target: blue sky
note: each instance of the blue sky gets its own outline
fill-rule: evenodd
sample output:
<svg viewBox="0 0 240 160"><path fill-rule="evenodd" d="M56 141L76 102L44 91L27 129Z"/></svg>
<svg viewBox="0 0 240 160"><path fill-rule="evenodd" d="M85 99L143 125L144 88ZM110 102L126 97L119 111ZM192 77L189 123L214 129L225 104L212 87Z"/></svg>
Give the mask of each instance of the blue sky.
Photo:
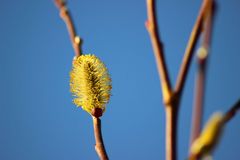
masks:
<svg viewBox="0 0 240 160"><path fill-rule="evenodd" d="M73 159L93 160L97 158L94 148L94 137L91 117L80 108L76 108L72 102L72 98L69 88L69 73L74 54L65 25L59 17L59 13L52 1L47 0L39 1L23 0L19 1L13 0L2 0L0 7L0 78L0 159L5 160L50 160L54 159L65 160ZM69 0L69 7L72 13L79 35L84 39L83 52L96 54L107 66L111 75L113 87L112 96L102 120L102 127L106 148L110 158L114 160L143 160L148 159L155 160L165 158L165 117L159 80L149 37L144 25L146 18L146 11L145 0L125 0L117 1L105 0L101 1L91 0ZM236 0L225 1L217 0L218 7L214 25L211 52L208 66L205 104L204 122L215 111L226 111L240 96L239 52L240 32L239 8L240 2ZM172 83L175 82L189 35L201 4L200 0L193 1L189 0L177 1L157 0L157 6L158 18L162 40L165 45L166 59ZM194 80L196 68L196 62L194 58L187 80L180 109L179 126L178 152L180 160L186 158L188 152L189 136L193 100ZM240 144L239 138L240 128L240 116L236 116L227 126L221 141L214 154L214 158L218 160L233 159L238 159Z"/></svg>

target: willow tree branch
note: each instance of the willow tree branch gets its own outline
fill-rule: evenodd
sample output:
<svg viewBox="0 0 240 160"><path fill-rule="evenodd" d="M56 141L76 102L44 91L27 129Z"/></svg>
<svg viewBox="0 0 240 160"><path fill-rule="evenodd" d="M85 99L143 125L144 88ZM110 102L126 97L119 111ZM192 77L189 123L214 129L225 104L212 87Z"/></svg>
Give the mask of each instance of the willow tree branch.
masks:
<svg viewBox="0 0 240 160"><path fill-rule="evenodd" d="M165 130L166 138L166 160L177 160L177 132L178 134L177 127L178 113L179 105L178 101L176 101L170 104L165 107L166 115L166 132Z"/></svg>
<svg viewBox="0 0 240 160"><path fill-rule="evenodd" d="M212 0L204 0L202 4L202 6L200 10L196 21L192 31L187 45L182 63L180 69L177 79L176 85L175 88L175 92L180 96L181 96L184 85L186 81L187 74L189 70L190 63L194 52L195 47L201 31L203 19L207 9L208 9L209 5L210 4Z"/></svg>
<svg viewBox="0 0 240 160"><path fill-rule="evenodd" d="M66 25L69 33L71 42L72 42L72 47L73 45L74 51L76 56L80 56L81 54L81 41L79 37L79 36L76 35L76 30L74 26L73 19L72 21L71 15L66 6L66 2L63 0L54 0L55 4L59 10L60 12L60 17L62 18Z"/></svg>
<svg viewBox="0 0 240 160"><path fill-rule="evenodd" d="M202 119L203 111L204 93L205 88L206 70L206 59L199 59L198 57L198 65L199 63L198 69L196 77L195 90L195 96L193 112L192 116L192 120L191 133L190 146L191 146L195 139L199 136L201 129Z"/></svg>
<svg viewBox="0 0 240 160"><path fill-rule="evenodd" d="M170 81L166 64L164 56L163 46L160 40L160 37L158 32L158 28L156 14L156 5L155 0L147 0L147 9L148 19L146 22L146 27L149 33L149 34L154 52L156 62L162 88L163 102L164 100L166 115L166 160L176 160L177 158L177 128L178 106L178 98L173 95Z"/></svg>
<svg viewBox="0 0 240 160"><path fill-rule="evenodd" d="M158 28L156 14L156 7L155 0L147 0L147 12L148 18L145 24L147 29L148 30L152 45L154 52L156 62L158 71L159 73L162 89L164 102L167 103L165 102L169 101L171 94L171 85L170 81L166 64L164 56L163 46L160 40L160 37L158 32Z"/></svg>
<svg viewBox="0 0 240 160"><path fill-rule="evenodd" d="M235 115L239 110L240 112L240 98L226 113L224 119L224 123L226 123L230 121Z"/></svg>
<svg viewBox="0 0 240 160"><path fill-rule="evenodd" d="M101 160L108 160L108 156L104 146L104 144L101 131L101 122L100 118L95 118L97 117L92 116L93 120L94 132L96 144L95 145L95 149L100 159Z"/></svg>
<svg viewBox="0 0 240 160"><path fill-rule="evenodd" d="M202 42L201 46L198 51L197 58L198 66L198 70L196 79L195 90L195 99L194 104L192 117L192 121L190 145L191 146L192 144L199 135L200 133L202 122L203 109L204 97L205 85L206 73L206 69L208 54L210 40L211 34L212 21L213 11L213 2L209 2L209 8L206 12L204 17L203 28Z"/></svg>

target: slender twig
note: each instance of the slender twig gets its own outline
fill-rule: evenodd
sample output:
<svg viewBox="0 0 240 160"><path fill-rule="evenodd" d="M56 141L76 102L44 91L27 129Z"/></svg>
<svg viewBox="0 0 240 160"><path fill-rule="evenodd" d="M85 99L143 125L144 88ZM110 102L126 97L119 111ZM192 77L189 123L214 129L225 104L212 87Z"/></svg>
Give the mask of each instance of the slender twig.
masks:
<svg viewBox="0 0 240 160"><path fill-rule="evenodd" d="M195 140L199 135L201 130L202 122L203 109L204 93L205 86L206 70L206 62L205 58L204 60L198 58L198 62L199 64L198 68L198 72L196 76L195 91L195 95L194 106L192 116L191 134L190 141L189 154L190 152L191 146Z"/></svg>
<svg viewBox="0 0 240 160"><path fill-rule="evenodd" d="M108 156L105 149L103 140L101 130L101 122L100 118L95 118L97 117L92 116L93 120L94 132L96 144L95 145L95 149L100 159L101 160L108 160Z"/></svg>
<svg viewBox="0 0 240 160"><path fill-rule="evenodd" d="M176 160L177 158L177 127L178 107L179 103L178 102L178 98L173 95L170 81L166 64L164 57L163 45L162 44L160 40L160 37L158 33L158 28L156 14L156 7L155 0L147 0L147 7L148 19L146 22L146 27L149 33L153 48L159 74L162 88L163 100L165 105L166 117L166 159L169 160Z"/></svg>
<svg viewBox="0 0 240 160"><path fill-rule="evenodd" d="M204 93L205 86L206 72L207 59L208 55L210 39L212 22L213 5L210 2L209 6L209 10L207 10L205 15L204 18L203 29L202 42L201 46L198 51L197 57L198 65L198 70L196 79L195 90L195 98L193 110L192 119L192 125L190 145L191 146L195 139L199 136L201 128L202 118L203 113Z"/></svg>
<svg viewBox="0 0 240 160"><path fill-rule="evenodd" d="M235 115L239 110L240 113L240 98L226 113L224 119L224 123L226 123L230 121Z"/></svg>
<svg viewBox="0 0 240 160"><path fill-rule="evenodd" d="M147 10L148 18L145 24L150 36L154 53L157 66L157 67L159 74L162 87L163 97L165 104L168 100L169 101L171 94L171 85L170 81L166 64L164 56L163 45L162 45L158 31L158 28L156 14L156 7L155 0L147 0Z"/></svg>
<svg viewBox="0 0 240 160"><path fill-rule="evenodd" d="M76 32L73 21L71 17L71 15L66 6L66 2L63 0L56 0L54 1L58 9L59 9L61 18L62 18L66 25L69 33L70 37L75 53L76 56L80 56L81 54L81 41L80 37L76 35Z"/></svg>
<svg viewBox="0 0 240 160"><path fill-rule="evenodd" d="M166 132L165 130L166 136L166 160L177 160L177 128L178 110L178 105L179 105L178 101L176 101L170 105L165 107L166 113Z"/></svg>
<svg viewBox="0 0 240 160"><path fill-rule="evenodd" d="M205 76L205 71L206 61L204 60L203 62L198 62L201 63L198 68L198 72L196 77L195 90L195 96L193 112L192 117L192 125L191 130L192 128L191 134L191 138L190 145L191 147L192 142L198 137L200 132L202 119L203 107L204 96L205 82L206 74ZM199 59L197 60L199 61Z"/></svg>
<svg viewBox="0 0 240 160"><path fill-rule="evenodd" d="M180 69L177 79L175 89L176 95L177 93L180 97L181 96L185 82L186 82L187 72L188 74L190 64L196 43L199 37L201 31L203 19L207 9L208 9L209 5L212 0L204 0L198 16L192 31L187 45L182 63Z"/></svg>

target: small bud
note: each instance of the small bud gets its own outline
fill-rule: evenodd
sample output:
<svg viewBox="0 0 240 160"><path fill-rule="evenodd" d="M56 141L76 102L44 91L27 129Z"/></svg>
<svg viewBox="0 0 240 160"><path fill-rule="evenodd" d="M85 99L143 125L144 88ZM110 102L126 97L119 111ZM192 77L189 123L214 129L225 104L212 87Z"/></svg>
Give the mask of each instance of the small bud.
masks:
<svg viewBox="0 0 240 160"><path fill-rule="evenodd" d="M80 44L81 39L79 38L81 37L77 36L74 38L74 42L77 44Z"/></svg>
<svg viewBox="0 0 240 160"><path fill-rule="evenodd" d="M201 58L201 60L206 58L208 54L208 49L207 51L206 47L200 47L197 52L197 55L200 60Z"/></svg>

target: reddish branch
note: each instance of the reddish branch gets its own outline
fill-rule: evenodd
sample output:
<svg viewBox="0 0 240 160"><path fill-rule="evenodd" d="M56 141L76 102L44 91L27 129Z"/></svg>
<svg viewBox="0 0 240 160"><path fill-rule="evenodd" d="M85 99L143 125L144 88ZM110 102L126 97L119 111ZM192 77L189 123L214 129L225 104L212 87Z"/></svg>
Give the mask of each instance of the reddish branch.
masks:
<svg viewBox="0 0 240 160"><path fill-rule="evenodd" d="M208 9L205 14L204 19L202 30L203 30L202 37L202 43L199 52L197 56L198 66L198 71L196 79L195 90L195 98L193 111L192 118L192 127L190 145L191 146L192 144L199 135L201 130L202 116L203 112L204 94L205 85L206 73L206 69L208 53L210 40L211 34L212 20L213 10L213 6L212 1L209 1L209 5Z"/></svg>
<svg viewBox="0 0 240 160"><path fill-rule="evenodd" d="M73 21L71 17L71 15L66 6L66 2L63 0L56 0L54 1L56 5L60 12L60 17L62 18L66 25L69 33L70 37L75 53L76 56L80 56L81 54L81 43L80 39L76 34L76 32Z"/></svg>
<svg viewBox="0 0 240 160"><path fill-rule="evenodd" d="M230 121L235 115L239 110L240 112L240 99L228 110L230 111L226 112L224 119L224 123L226 123Z"/></svg>
<svg viewBox="0 0 240 160"><path fill-rule="evenodd" d="M107 153L105 149L103 140L101 130L101 122L100 118L97 118L93 116L92 119L93 117L94 132L96 144L95 145L95 149L100 159L101 160L108 160L108 158Z"/></svg>
<svg viewBox="0 0 240 160"><path fill-rule="evenodd" d="M191 146L195 139L199 136L201 128L202 118L203 109L204 95L205 86L206 72L206 60L199 60L198 58L198 62L199 63L196 79L195 88L195 96L193 112L192 117L191 135L190 146ZM199 62L199 61L203 61L201 62Z"/></svg>

